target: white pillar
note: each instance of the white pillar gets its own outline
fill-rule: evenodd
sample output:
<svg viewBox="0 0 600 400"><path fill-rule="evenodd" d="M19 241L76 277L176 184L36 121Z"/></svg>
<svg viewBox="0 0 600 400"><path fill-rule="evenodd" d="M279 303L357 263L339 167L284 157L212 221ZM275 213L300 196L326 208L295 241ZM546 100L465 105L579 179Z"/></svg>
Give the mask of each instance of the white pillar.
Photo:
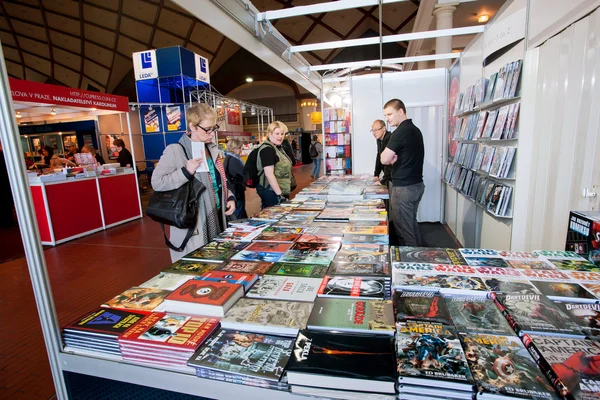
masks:
<svg viewBox="0 0 600 400"><path fill-rule="evenodd" d="M453 28L453 15L457 8L453 6L441 6L434 9L433 13L436 18L436 30L445 29L449 29ZM452 52L452 36L447 36L445 37L440 37L436 38L436 54L444 54ZM450 68L452 60L435 60L435 68Z"/></svg>

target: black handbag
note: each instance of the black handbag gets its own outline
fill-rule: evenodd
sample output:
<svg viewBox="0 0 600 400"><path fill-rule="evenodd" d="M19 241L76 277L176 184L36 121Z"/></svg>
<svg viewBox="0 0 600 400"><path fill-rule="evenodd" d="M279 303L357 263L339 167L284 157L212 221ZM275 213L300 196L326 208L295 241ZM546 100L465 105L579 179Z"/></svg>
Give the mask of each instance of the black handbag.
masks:
<svg viewBox="0 0 600 400"><path fill-rule="evenodd" d="M154 191L149 201L146 213L151 219L161 224L166 245L171 249L179 252L184 249L196 228L199 209L200 194L207 188L201 182L194 178L179 188L167 191ZM189 229L182 243L179 247L175 247L168 239L164 230L164 224L181 229ZM179 143L182 148L187 159L190 160L184 147Z"/></svg>

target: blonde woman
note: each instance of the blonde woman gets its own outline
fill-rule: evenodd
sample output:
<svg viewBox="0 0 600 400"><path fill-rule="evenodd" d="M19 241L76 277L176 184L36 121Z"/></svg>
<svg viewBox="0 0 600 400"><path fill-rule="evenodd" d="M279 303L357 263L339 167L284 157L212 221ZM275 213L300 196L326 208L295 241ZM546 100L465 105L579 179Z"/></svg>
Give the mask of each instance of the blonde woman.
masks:
<svg viewBox="0 0 600 400"><path fill-rule="evenodd" d="M214 140L215 135L219 127L216 123L217 113L208 104L200 103L189 108L186 114L188 125L188 133L182 136L178 144L172 144L166 147L152 176L152 187L158 191L166 191L179 188L191 179L196 179L203 183L206 188L200 196L199 214L196 229L184 249L180 253L171 249L171 258L173 262L195 249L209 242L226 227L225 217L235 212L236 204L234 194L227 188L223 162L223 157ZM170 227L170 241L175 246L181 246L188 230ZM186 155L192 157L192 142L204 142L206 150L206 161L200 158L188 159ZM195 172L203 162L208 166L209 172Z"/></svg>
<svg viewBox="0 0 600 400"><path fill-rule="evenodd" d="M263 171L256 189L258 194L261 199L263 208L279 204L282 201L288 199L291 191L292 167L292 162L283 149L282 145L285 135L288 130L286 125L279 121L274 121L267 127L267 138L260 147L257 159L259 173Z"/></svg>

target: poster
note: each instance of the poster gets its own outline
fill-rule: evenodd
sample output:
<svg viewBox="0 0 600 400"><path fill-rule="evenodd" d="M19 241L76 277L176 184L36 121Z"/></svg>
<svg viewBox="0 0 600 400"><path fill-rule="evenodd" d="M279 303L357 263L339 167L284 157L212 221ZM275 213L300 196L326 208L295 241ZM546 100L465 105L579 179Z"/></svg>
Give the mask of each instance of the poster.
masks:
<svg viewBox="0 0 600 400"><path fill-rule="evenodd" d="M159 111L156 107L142 106L140 109L140 116L141 120L142 134L151 133L158 133L163 132Z"/></svg>
<svg viewBox="0 0 600 400"><path fill-rule="evenodd" d="M186 130L185 105L172 105L170 106L165 106L163 110L163 119L165 122L166 128L166 132L185 132Z"/></svg>
<svg viewBox="0 0 600 400"><path fill-rule="evenodd" d="M460 59L449 69L449 83L450 81L448 104L448 127L447 132L448 154L448 161L452 161L457 149L458 143L453 139L454 131L458 118L454 117L455 103L460 93Z"/></svg>
<svg viewBox="0 0 600 400"><path fill-rule="evenodd" d="M227 123L231 125L241 125L241 121L240 112L238 109L228 109L227 114Z"/></svg>

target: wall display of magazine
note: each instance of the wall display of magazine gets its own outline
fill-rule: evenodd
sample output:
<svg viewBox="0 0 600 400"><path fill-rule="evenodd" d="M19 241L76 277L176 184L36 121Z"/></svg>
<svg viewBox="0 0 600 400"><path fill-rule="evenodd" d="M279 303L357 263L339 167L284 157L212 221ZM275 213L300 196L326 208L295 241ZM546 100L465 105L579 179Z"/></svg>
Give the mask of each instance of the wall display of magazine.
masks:
<svg viewBox="0 0 600 400"><path fill-rule="evenodd" d="M520 108L519 94L522 59L505 64L497 73L494 73L488 78L482 78L457 97L454 110L454 114L458 119L451 134L452 140L457 143L455 156L452 161L447 163L443 179L446 183L494 217L504 219L512 219L512 203L513 185L516 175L516 157L518 133L518 123Z"/></svg>
<svg viewBox="0 0 600 400"><path fill-rule="evenodd" d="M351 117L349 108L324 108L323 113L323 130L325 138L323 149L325 157L325 170L327 175L339 175L352 174L352 164L351 159L352 155L351 146Z"/></svg>

